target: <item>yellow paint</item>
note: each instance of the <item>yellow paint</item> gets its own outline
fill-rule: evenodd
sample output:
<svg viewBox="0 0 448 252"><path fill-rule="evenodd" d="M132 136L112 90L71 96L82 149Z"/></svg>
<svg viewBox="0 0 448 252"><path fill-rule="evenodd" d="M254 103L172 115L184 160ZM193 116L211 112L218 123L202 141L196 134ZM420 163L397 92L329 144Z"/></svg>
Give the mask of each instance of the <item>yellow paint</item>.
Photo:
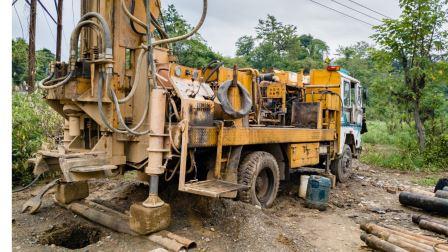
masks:
<svg viewBox="0 0 448 252"><path fill-rule="evenodd" d="M317 142L315 143L310 143L290 144L288 147L288 152L287 152L290 165L291 168L296 168L307 165L313 165L319 163L319 143Z"/></svg>

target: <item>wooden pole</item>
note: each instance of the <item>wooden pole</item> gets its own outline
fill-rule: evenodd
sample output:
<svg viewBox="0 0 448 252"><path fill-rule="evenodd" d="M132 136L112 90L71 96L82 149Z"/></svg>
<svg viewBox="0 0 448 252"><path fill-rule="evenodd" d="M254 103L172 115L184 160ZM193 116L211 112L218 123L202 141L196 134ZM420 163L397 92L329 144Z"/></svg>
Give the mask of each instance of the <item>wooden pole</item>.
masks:
<svg viewBox="0 0 448 252"><path fill-rule="evenodd" d="M63 3L63 0L58 0L57 11L57 33L56 52L56 61L59 62L61 61L61 50L62 32L62 27L63 29L62 22Z"/></svg>
<svg viewBox="0 0 448 252"><path fill-rule="evenodd" d="M35 73L35 46L36 24L36 6L37 0L31 0L30 5L30 14L29 35L28 60L28 93L32 93L34 91Z"/></svg>

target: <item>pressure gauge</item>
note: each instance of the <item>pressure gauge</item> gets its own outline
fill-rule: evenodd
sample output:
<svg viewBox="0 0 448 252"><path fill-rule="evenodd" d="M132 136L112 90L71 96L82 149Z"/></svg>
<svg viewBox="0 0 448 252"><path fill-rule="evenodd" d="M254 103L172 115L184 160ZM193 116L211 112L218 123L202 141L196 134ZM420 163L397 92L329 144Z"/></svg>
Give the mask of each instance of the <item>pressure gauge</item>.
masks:
<svg viewBox="0 0 448 252"><path fill-rule="evenodd" d="M182 70L180 66L176 66L175 69L175 75L178 77L180 77L182 73Z"/></svg>

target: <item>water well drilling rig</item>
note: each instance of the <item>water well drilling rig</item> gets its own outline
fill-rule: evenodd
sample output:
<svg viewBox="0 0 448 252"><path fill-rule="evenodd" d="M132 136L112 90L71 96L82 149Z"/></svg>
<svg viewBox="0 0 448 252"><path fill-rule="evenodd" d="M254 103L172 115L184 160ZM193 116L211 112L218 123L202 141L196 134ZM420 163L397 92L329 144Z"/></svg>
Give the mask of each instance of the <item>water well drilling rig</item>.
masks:
<svg viewBox="0 0 448 252"><path fill-rule="evenodd" d="M171 44L188 38L197 32L204 22L208 6L207 0L203 0L202 14L197 25L187 34L176 37L169 37L160 21L161 5L160 0L82 0L81 5L81 18L71 34L69 63L52 62L51 74L39 83L48 104L65 119L63 143L55 150L40 150L33 159L35 175L48 171L60 172L55 198L64 205L89 196L87 180L118 175L136 169L138 179L149 183L149 194L145 202L136 202L130 208L129 225L134 232L145 234L166 228L170 222L170 205L158 197L159 179L178 181L178 190L203 196L235 198L264 207L272 206L281 180L288 179L290 172L304 170L321 171L331 177L332 172L341 183L349 178L352 156L356 156L361 149L361 134L363 123L362 87L357 80L335 67L319 70L292 72L277 70L262 73L252 68L227 68L215 60L199 70L177 64L171 49Z"/></svg>

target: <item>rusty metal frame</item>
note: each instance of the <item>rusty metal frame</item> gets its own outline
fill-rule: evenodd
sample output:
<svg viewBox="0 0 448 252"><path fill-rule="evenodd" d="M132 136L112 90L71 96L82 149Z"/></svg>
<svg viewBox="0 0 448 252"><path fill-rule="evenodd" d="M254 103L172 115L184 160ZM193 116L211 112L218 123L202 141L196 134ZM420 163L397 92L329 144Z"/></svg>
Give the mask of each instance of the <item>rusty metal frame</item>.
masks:
<svg viewBox="0 0 448 252"><path fill-rule="evenodd" d="M336 129L313 129L291 128L255 127L243 127L237 128L226 127L222 129L225 136L222 141L223 146L251 145L260 144L285 143L299 143L327 141L334 141L336 138ZM189 130L189 140L188 147L213 147L218 145L218 134L219 130L215 127L206 127L192 126Z"/></svg>

